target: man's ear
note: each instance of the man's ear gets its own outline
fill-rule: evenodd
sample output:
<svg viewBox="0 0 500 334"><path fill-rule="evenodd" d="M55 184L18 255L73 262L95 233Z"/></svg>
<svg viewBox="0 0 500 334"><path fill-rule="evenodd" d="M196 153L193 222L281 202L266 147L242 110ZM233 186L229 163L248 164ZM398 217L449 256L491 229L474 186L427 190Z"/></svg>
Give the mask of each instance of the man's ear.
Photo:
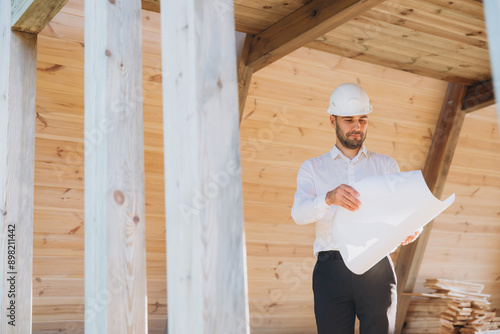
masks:
<svg viewBox="0 0 500 334"><path fill-rule="evenodd" d="M334 127L335 129L336 124L336 120L334 115L330 115L330 122L333 128Z"/></svg>

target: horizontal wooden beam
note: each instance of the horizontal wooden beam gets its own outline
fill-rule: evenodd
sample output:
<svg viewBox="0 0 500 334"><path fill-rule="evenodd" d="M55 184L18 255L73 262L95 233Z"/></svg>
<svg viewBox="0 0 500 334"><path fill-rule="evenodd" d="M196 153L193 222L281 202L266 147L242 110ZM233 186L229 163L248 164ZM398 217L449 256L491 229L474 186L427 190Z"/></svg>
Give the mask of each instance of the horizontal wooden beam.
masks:
<svg viewBox="0 0 500 334"><path fill-rule="evenodd" d="M12 3L12 10L11 15L12 29L15 30L30 33L39 33L45 27L67 2L69 0L14 0Z"/></svg>
<svg viewBox="0 0 500 334"><path fill-rule="evenodd" d="M465 86L458 84L450 83L447 90L436 126L426 161L423 172L424 179L432 192L438 199L442 194L443 190L465 116L465 111L461 108L466 90ZM401 333L412 296L403 294L413 292L415 284L429 238L433 223L431 222L425 226L424 230L418 239L414 242L401 248L396 264L397 283L398 294L396 328L396 333Z"/></svg>
<svg viewBox="0 0 500 334"><path fill-rule="evenodd" d="M154 12L160 13L160 0L142 0L142 9Z"/></svg>
<svg viewBox="0 0 500 334"><path fill-rule="evenodd" d="M313 0L265 30L256 35L253 39L248 59L247 66L251 67L256 71L264 67L312 41L316 38L332 30L378 4L382 3L385 0L339 0L335 1L323 0Z"/></svg>
<svg viewBox="0 0 500 334"><path fill-rule="evenodd" d="M478 110L482 109L491 105L495 104L495 97L492 79L479 82L466 88L466 93L462 107L463 110L467 113Z"/></svg>

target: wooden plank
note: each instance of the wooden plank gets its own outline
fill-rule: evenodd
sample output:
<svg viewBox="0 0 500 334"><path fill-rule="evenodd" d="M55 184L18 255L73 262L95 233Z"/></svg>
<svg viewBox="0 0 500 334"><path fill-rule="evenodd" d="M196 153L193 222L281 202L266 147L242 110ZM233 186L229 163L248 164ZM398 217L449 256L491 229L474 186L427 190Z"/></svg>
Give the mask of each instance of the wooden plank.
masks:
<svg viewBox="0 0 500 334"><path fill-rule="evenodd" d="M385 3L378 6L369 12L364 14L371 17L381 17L387 22L398 26L402 26L424 34L435 35L445 39L449 42L455 41L470 46L487 49L487 43L477 34L469 34L459 31L455 26L450 29L446 24L436 25L435 20L423 20L417 16L412 16L409 20L406 14L408 14L410 7L402 8L398 6L394 7L394 2L390 3L387 0ZM475 29L471 29L468 31L476 31L480 27L475 27ZM471 13L469 10L468 14L470 17ZM398 3L401 5L405 3Z"/></svg>
<svg viewBox="0 0 500 334"><path fill-rule="evenodd" d="M158 13L160 13L160 0L143 0L141 1L142 5L143 6L141 6L143 10L146 10Z"/></svg>
<svg viewBox="0 0 500 334"><path fill-rule="evenodd" d="M239 146L239 130L235 42L232 0L211 2L200 0L189 0L178 2L162 0L162 44L163 70L170 75L163 77L164 112L166 215L167 243L168 329L169 333L249 333L246 290L246 270Z"/></svg>
<svg viewBox="0 0 500 334"><path fill-rule="evenodd" d="M495 104L495 97L492 79L488 79L474 84L467 87L466 93L462 107L462 108L466 113L482 109L491 105Z"/></svg>
<svg viewBox="0 0 500 334"><path fill-rule="evenodd" d="M32 293L31 284L33 253L32 249L33 237L34 164L35 134L35 120L36 108L35 104L36 84L36 57L37 39L36 35L11 31L11 1L0 1L0 177L0 271L1 290L0 306L1 310L0 333L31 333L31 321Z"/></svg>
<svg viewBox="0 0 500 334"><path fill-rule="evenodd" d="M116 3L92 0L85 2L85 136L100 135L101 140L86 144L85 151L85 327L85 333L147 333L145 220L142 81L141 26L140 0Z"/></svg>
<svg viewBox="0 0 500 334"><path fill-rule="evenodd" d="M500 24L498 18L500 14L500 4L498 1L490 0L483 0L488 39L489 43L490 60L492 69L493 85L497 96L500 96L500 44L499 40ZM497 104L497 108L498 124L500 124L500 104Z"/></svg>
<svg viewBox="0 0 500 334"><path fill-rule="evenodd" d="M438 5L425 1L394 1L388 0L378 6L317 39L306 46L348 57L444 80L469 84L488 78L490 74L484 21L468 13L448 9L454 2Z"/></svg>
<svg viewBox="0 0 500 334"><path fill-rule="evenodd" d="M251 45L253 38L254 37L250 35L246 35L242 44L241 49L238 54L237 64L238 68L237 72L238 78L238 87L239 109L239 121L241 125L242 118L249 89L253 72L253 68L247 66L247 62ZM240 34L239 38L243 38Z"/></svg>
<svg viewBox="0 0 500 334"><path fill-rule="evenodd" d="M296 11L289 15L267 29L254 36L250 50L247 65L257 71L275 61L322 35L332 30L376 5L381 3L385 0L369 0L365 1L357 0L328 1L324 0L313 0Z"/></svg>
<svg viewBox="0 0 500 334"><path fill-rule="evenodd" d="M11 19L12 25L12 29L15 30L24 32L37 34L46 26L67 2L69 0L12 0L12 15Z"/></svg>
<svg viewBox="0 0 500 334"><path fill-rule="evenodd" d="M433 136L432 142L428 154L423 172L424 177L429 188L437 199L441 197L460 132L465 116L465 112L461 108L465 94L465 89L464 85L450 83L447 90ZM412 293L429 238L433 223L434 222L430 222L416 241L401 248L396 265L396 272L398 280L398 306L396 324L396 332L400 333L403 327L411 297L403 295L402 293Z"/></svg>
<svg viewBox="0 0 500 334"><path fill-rule="evenodd" d="M458 69L458 73L448 71L446 66L429 63L418 59L401 50L397 53L387 52L382 43L379 43L375 46L369 48L369 52L367 52L367 47L353 41L351 37L347 35L338 33L338 35L327 35L323 36L326 40L325 42L317 40L307 44L307 47L313 48L320 51L333 53L347 58L404 71L440 80L465 84L471 84L476 81L484 75L475 72L471 78L471 71L465 71ZM464 72L468 72L465 77Z"/></svg>

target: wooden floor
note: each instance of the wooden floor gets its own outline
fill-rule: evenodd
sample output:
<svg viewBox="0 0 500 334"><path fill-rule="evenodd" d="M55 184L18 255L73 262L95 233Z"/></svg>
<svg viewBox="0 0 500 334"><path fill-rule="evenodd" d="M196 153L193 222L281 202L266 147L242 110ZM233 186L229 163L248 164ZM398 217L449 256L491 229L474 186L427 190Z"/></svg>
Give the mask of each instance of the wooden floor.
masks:
<svg viewBox="0 0 500 334"><path fill-rule="evenodd" d="M344 82L358 82L371 95L373 106L366 145L369 149L395 157L403 171L423 168L446 87L446 82L303 48L254 74L241 126L241 149L245 224L247 244L251 333L315 333L311 284L313 258L314 225L297 226L290 217L297 171L303 161L330 150L336 140L326 112L329 95L336 86ZM33 300L33 333L83 332L84 310L84 232L83 198L85 142L99 141L99 136L84 138L83 69L84 64L83 5L77 1L71 0L39 36L38 55L34 235ZM500 305L500 144L494 107L467 115L443 198L455 191L458 200L436 221L417 284L417 291L425 278L436 277L471 281L486 284L485 293L491 293L494 307ZM166 277L161 76L159 14L143 12L144 115L146 180L146 218L149 333L162 333L166 322ZM411 305L406 333L421 325L424 312L440 312L424 301L416 301Z"/></svg>

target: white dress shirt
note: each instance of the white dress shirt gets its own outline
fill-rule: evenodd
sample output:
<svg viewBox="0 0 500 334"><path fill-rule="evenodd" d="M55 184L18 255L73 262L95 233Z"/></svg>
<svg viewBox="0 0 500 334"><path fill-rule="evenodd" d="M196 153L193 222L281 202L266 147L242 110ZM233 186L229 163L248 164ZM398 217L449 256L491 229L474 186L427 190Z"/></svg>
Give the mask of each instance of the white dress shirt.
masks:
<svg viewBox="0 0 500 334"><path fill-rule="evenodd" d="M297 224L302 225L316 222L316 239L314 243L314 253L317 257L319 251L338 250L338 242L332 234L333 220L337 206L330 206L326 203L325 198L327 193L342 184L352 185L357 181L375 175L395 173L399 173L399 167L396 161L391 157L369 151L363 145L356 156L351 160L347 157L335 146L327 153L321 156L307 160L302 164L297 177L297 188L291 213L292 217Z"/></svg>

